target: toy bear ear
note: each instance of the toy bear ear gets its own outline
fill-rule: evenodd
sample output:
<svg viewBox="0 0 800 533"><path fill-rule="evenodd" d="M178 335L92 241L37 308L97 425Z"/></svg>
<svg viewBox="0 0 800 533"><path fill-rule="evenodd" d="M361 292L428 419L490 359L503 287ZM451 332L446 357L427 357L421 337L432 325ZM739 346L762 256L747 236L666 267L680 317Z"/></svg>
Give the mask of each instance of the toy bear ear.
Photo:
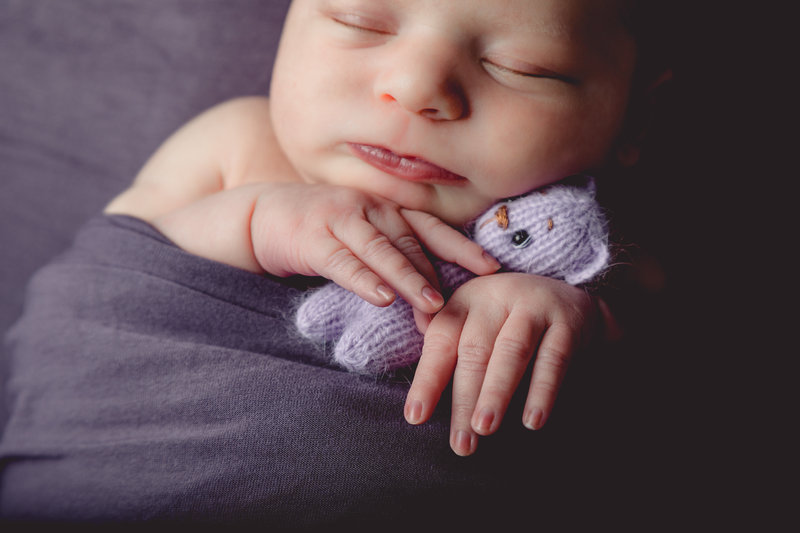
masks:
<svg viewBox="0 0 800 533"><path fill-rule="evenodd" d="M565 276L564 280L571 285L578 285L589 281L602 272L607 267L610 256L608 244L600 240L595 240L591 246L591 253L586 257L584 262L575 266L576 269Z"/></svg>
<svg viewBox="0 0 800 533"><path fill-rule="evenodd" d="M595 197L597 191L595 178L586 174L578 174L567 177L555 185L561 184L571 186L577 189L583 190L593 198Z"/></svg>

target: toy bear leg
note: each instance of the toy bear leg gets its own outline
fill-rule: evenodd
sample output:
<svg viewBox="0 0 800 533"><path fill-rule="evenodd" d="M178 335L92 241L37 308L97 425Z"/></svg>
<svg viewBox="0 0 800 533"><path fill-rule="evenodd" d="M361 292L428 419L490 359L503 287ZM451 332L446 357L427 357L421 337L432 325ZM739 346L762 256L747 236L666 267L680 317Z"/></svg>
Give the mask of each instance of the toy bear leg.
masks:
<svg viewBox="0 0 800 533"><path fill-rule="evenodd" d="M411 306L405 301L398 299L390 306L383 308L372 307L369 313L365 313L346 327L334 350L334 360L350 371L363 374L380 375L416 362L420 358L423 341L423 337L416 327Z"/></svg>
<svg viewBox="0 0 800 533"><path fill-rule="evenodd" d="M298 309L295 320L296 326L301 334L307 338L318 341L332 341L340 336L349 322L353 320L353 315L360 314L360 307L368 303L353 293L334 283L328 283L307 296Z"/></svg>

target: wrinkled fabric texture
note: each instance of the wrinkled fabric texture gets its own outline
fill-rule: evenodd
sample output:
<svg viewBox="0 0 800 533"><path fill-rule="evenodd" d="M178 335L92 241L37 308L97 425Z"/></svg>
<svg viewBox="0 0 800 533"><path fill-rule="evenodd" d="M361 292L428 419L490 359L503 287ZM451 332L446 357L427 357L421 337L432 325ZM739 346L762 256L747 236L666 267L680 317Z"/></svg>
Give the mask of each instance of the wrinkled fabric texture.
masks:
<svg viewBox="0 0 800 533"><path fill-rule="evenodd" d="M318 351L295 333L290 316L303 288L184 253L142 220L123 216L100 216L88 222L68 251L36 274L29 288L25 313L9 334L11 378L5 387L10 415L0 446L4 472L0 501L3 517L66 520L214 519L225 520L258 520L265 524L292 526L407 516L411 501L446 507L448 499L464 493L486 500L508 482L511 447L466 461L455 456L448 448L449 416L444 407L430 423L415 428L401 417L408 380L382 381L330 369ZM524 457L517 457L515 468L526 465Z"/></svg>

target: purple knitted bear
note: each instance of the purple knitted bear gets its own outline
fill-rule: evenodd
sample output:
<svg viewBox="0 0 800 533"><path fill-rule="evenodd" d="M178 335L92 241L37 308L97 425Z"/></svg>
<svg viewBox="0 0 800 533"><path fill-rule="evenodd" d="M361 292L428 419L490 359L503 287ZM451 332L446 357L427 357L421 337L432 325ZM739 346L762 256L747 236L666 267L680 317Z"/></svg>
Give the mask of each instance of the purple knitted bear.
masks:
<svg viewBox="0 0 800 533"><path fill-rule="evenodd" d="M473 222L472 238L499 261L505 271L524 272L557 278L574 285L588 282L606 268L609 258L607 226L603 213L595 198L595 186L592 178L575 177L495 205ZM423 337L416 327L411 306L399 297L388 307L375 307L332 281L310 294L301 304L296 317L296 325L305 338L333 344L333 359L349 371L375 375L384 374L416 362L421 354ZM445 297L475 275L455 264L438 261L435 265Z"/></svg>

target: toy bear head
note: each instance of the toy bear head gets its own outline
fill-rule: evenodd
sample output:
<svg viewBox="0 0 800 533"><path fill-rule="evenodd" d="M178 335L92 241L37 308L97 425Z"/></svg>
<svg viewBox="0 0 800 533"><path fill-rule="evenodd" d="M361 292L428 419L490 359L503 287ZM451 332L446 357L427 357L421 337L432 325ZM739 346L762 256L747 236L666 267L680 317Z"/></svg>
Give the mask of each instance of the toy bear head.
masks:
<svg viewBox="0 0 800 533"><path fill-rule="evenodd" d="M476 220L473 229L473 239L501 262L505 270L530 273L561 279L572 285L588 282L605 269L609 260L608 235L607 224L603 213L595 198L596 188L592 177L576 176L516 198L497 203Z"/></svg>

